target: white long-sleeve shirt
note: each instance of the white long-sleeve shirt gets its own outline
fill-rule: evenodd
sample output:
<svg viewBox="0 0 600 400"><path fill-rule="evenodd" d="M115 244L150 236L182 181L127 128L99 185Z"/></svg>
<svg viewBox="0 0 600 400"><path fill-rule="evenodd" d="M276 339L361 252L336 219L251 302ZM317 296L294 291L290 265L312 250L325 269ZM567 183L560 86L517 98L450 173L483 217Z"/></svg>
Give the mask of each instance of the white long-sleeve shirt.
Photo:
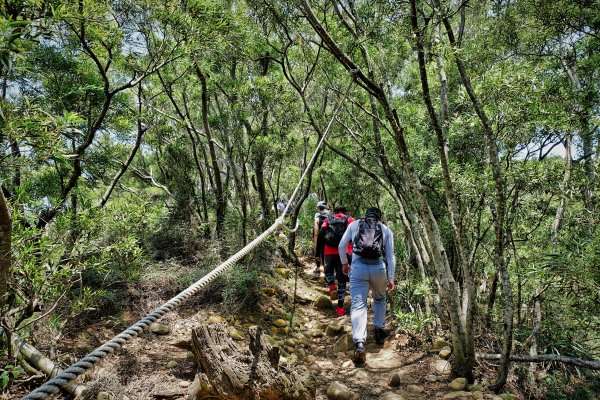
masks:
<svg viewBox="0 0 600 400"><path fill-rule="evenodd" d="M387 266L388 280L394 280L395 274L395 263L394 248L393 233L387 226L382 223L383 243L383 252ZM345 264L348 262L346 252L345 250L347 245L352 242L358 232L360 219L351 223L347 228L340 242L338 247L340 255L341 264ZM353 259L360 259L364 262L369 263L373 263L373 260L362 259L359 255L353 253Z"/></svg>

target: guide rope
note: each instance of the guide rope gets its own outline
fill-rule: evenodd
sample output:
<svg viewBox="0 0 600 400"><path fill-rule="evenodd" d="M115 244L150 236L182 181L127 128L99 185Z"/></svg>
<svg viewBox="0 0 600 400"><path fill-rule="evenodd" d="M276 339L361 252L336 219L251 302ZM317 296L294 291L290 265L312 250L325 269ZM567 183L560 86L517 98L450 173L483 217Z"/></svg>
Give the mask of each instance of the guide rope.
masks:
<svg viewBox="0 0 600 400"><path fill-rule="evenodd" d="M298 220L293 230L284 225L284 217L298 192L307 174L311 169L323 145L330 128L351 88L353 82L351 80L344 96L339 102L317 146L309 163L302 174L294 191L282 213L269 228L240 250L199 280L171 299L113 338L91 352L62 372L49 380L20 400L37 400L44 399L59 392L61 386L68 384L94 366L98 362L130 340L135 337L151 324L161 319L167 312L171 311L181 303L206 286L256 247L267 237L281 227L290 232L295 232L298 228Z"/></svg>

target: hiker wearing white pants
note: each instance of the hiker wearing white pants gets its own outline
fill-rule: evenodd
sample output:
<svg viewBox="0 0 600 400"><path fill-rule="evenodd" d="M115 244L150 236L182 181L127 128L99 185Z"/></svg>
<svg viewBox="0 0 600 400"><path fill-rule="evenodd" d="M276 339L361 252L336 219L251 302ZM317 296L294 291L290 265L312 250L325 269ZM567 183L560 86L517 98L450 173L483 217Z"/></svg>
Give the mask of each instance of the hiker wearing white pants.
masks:
<svg viewBox="0 0 600 400"><path fill-rule="evenodd" d="M376 344L384 344L386 334L384 330L385 324L386 298L386 290L392 290L394 286L395 265L393 235L390 229L380 221L382 212L377 208L368 208L364 218L353 222L349 225L339 244L339 249L345 249L348 244L352 242L353 247L351 272L345 251L339 251L344 273L350 272L351 318L353 338L356 347L354 356L356 362L365 362L366 354L364 346L367 336L367 299L369 287L371 288L374 301L374 323ZM387 270L383 260L384 256Z"/></svg>

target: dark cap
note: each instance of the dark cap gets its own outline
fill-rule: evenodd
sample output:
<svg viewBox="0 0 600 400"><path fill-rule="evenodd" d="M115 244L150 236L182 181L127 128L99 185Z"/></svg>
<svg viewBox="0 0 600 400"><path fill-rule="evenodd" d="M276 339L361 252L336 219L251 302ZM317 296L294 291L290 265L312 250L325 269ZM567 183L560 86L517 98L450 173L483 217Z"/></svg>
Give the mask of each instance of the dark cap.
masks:
<svg viewBox="0 0 600 400"><path fill-rule="evenodd" d="M382 213L380 209L376 207L369 207L366 212L365 217L373 217L380 221L382 214Z"/></svg>

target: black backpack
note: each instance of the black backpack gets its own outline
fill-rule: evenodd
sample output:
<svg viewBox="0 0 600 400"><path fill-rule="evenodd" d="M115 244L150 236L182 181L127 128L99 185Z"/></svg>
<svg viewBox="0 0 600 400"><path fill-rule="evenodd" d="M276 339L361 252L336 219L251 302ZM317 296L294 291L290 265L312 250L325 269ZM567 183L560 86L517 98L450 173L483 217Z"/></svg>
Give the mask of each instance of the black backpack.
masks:
<svg viewBox="0 0 600 400"><path fill-rule="evenodd" d="M332 216L327 217L328 223L325 234L325 244L329 246L336 247L338 246L346 230L348 223L348 218L350 218L346 215L340 218Z"/></svg>
<svg viewBox="0 0 600 400"><path fill-rule="evenodd" d="M331 215L328 213L323 213L318 215L318 229L320 230L323 224L323 222Z"/></svg>
<svg viewBox="0 0 600 400"><path fill-rule="evenodd" d="M374 218L368 216L367 218L359 220L359 224L358 231L353 240L353 253L358 255L361 257L369 259L378 259L384 254L383 243L383 233L382 224Z"/></svg>

